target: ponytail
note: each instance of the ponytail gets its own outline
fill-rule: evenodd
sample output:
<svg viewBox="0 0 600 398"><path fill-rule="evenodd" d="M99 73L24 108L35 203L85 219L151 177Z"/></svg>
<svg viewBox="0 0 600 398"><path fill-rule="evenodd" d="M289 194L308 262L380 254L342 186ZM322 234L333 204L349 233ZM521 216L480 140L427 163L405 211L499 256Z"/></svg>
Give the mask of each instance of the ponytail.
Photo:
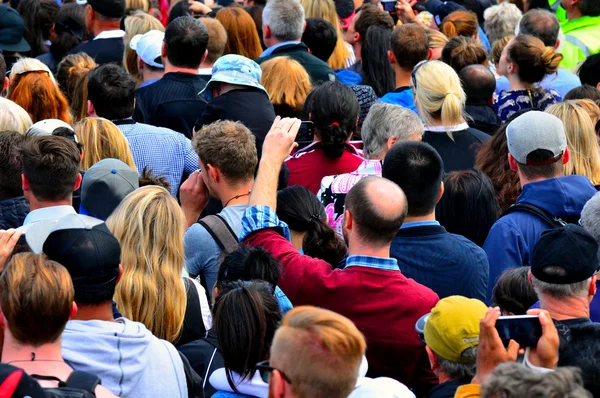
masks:
<svg viewBox="0 0 600 398"><path fill-rule="evenodd" d="M347 251L345 243L342 239L327 222L319 218L312 217L309 222L309 228L304 236L303 245L304 253L312 257L318 258L327 262L334 268L342 261Z"/></svg>
<svg viewBox="0 0 600 398"><path fill-rule="evenodd" d="M324 153L329 159L336 159L341 157L344 152L346 142L349 137L348 133L336 122L319 130Z"/></svg>
<svg viewBox="0 0 600 398"><path fill-rule="evenodd" d="M460 124L464 121L463 111L465 98L465 95L462 93L448 92L442 101L441 110L441 118L443 125L447 128Z"/></svg>
<svg viewBox="0 0 600 398"><path fill-rule="evenodd" d="M440 30L446 37L450 39L459 35L453 21L448 20L444 20L440 26Z"/></svg>
<svg viewBox="0 0 600 398"><path fill-rule="evenodd" d="M541 56L542 64L545 66L546 74L552 74L556 72L563 57L562 53L556 53L554 47L546 47Z"/></svg>

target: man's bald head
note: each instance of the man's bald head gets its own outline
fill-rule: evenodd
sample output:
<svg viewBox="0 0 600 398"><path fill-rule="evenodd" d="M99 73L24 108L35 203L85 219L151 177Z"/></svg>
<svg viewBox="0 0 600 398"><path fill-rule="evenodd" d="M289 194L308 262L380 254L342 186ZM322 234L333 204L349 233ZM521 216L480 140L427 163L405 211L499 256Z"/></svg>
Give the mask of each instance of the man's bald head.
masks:
<svg viewBox="0 0 600 398"><path fill-rule="evenodd" d="M408 209L406 197L399 186L388 180L378 177L368 177L359 181L348 193L345 202L346 210L350 212L357 228L357 233L363 241L378 246L389 245L404 221Z"/></svg>
<svg viewBox="0 0 600 398"><path fill-rule="evenodd" d="M459 77L462 81L468 104L487 104L492 97L496 88L496 80L494 74L486 67L482 65L469 65L461 70L459 73Z"/></svg>

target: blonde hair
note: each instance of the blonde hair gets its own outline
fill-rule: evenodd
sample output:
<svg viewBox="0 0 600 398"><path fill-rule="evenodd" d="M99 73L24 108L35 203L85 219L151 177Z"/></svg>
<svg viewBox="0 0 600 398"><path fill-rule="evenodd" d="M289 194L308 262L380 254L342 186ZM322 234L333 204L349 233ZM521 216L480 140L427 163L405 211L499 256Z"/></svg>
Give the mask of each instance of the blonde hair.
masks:
<svg viewBox="0 0 600 398"><path fill-rule="evenodd" d="M414 87L415 95L415 102L420 115L426 126L433 126L439 119L446 128L448 128L465 122L463 113L466 97L459 78L456 72L448 65L440 61L430 61L417 66L415 74L416 87Z"/></svg>
<svg viewBox="0 0 600 398"><path fill-rule="evenodd" d="M336 10L334 0L300 0L301 3L305 11L305 18L321 18L332 24L337 34L337 41L333 52L327 62L332 69L342 69L346 67L347 60L350 56L350 52L346 46L339 22L339 17Z"/></svg>
<svg viewBox="0 0 600 398"><path fill-rule="evenodd" d="M292 380L291 388L294 396L311 397L345 398L351 393L355 386L361 361L366 349L366 344L363 336L350 319L329 310L307 306L300 306L293 309L287 313L275 335L271 350L272 363Z"/></svg>
<svg viewBox="0 0 600 398"><path fill-rule="evenodd" d="M498 67L503 50L510 41L514 37L513 35L509 35L497 40L492 43L492 49L490 54L490 58L493 64Z"/></svg>
<svg viewBox="0 0 600 398"><path fill-rule="evenodd" d="M437 30L429 29L426 30L427 33L429 46L430 50L431 49L443 48L447 44L449 40L444 34Z"/></svg>
<svg viewBox="0 0 600 398"><path fill-rule="evenodd" d="M56 84L54 77L48 66L43 63L37 59L33 58L21 58L13 65L10 74L9 79L11 84L15 78L17 74L27 71L46 71L48 74L50 79Z"/></svg>
<svg viewBox="0 0 600 398"><path fill-rule="evenodd" d="M302 111L306 98L311 89L311 83L309 75L299 62L288 57L276 57L262 64L261 63L262 75L260 83L268 92L273 105L280 105L285 104L295 111Z"/></svg>
<svg viewBox="0 0 600 398"><path fill-rule="evenodd" d="M564 125L570 154L569 160L564 166L565 175L570 175L575 174L587 177L593 185L600 185L600 149L592 122L586 111L573 100L569 100L561 103L554 104L546 109L546 112L560 118Z"/></svg>
<svg viewBox="0 0 600 398"><path fill-rule="evenodd" d="M148 0L126 0L126 9L136 9L141 10L145 12L149 12L150 8L150 1Z"/></svg>
<svg viewBox="0 0 600 398"><path fill-rule="evenodd" d="M594 101L587 99L579 99L574 102L583 108L590 117L594 128L600 119L600 107Z"/></svg>
<svg viewBox="0 0 600 398"><path fill-rule="evenodd" d="M25 134L25 133L33 123L31 118L27 111L13 101L0 97L0 131L10 130Z"/></svg>
<svg viewBox="0 0 600 398"><path fill-rule="evenodd" d="M87 116L87 110L88 93L87 86L89 74L97 65L93 59L88 55L84 53L68 54L58 65L56 77L61 90L68 100L74 123L76 123Z"/></svg>
<svg viewBox="0 0 600 398"><path fill-rule="evenodd" d="M175 344L179 339L183 326L187 303L187 297L182 277L184 258L184 249L185 217L177 202L167 190L158 186L147 186L130 193L108 219L106 225L120 242L122 249L121 261L123 268L123 274L120 281L117 285L114 298L121 313L128 319L142 323L157 337Z"/></svg>
<svg viewBox="0 0 600 398"><path fill-rule="evenodd" d="M80 143L84 145L83 158L81 164L81 169L85 171L102 159L111 158L119 159L134 169L137 169L127 140L118 127L109 120L102 118L95 118L89 117L85 118L75 125L75 131Z"/></svg>
<svg viewBox="0 0 600 398"><path fill-rule="evenodd" d="M137 55L136 51L131 49L129 45L133 37L138 34L144 34L151 30L158 30L164 33L165 29L161 22L156 18L141 11L126 17L124 22L126 34L123 39L125 48L123 59L123 65L127 72L141 85L142 79L138 69Z"/></svg>

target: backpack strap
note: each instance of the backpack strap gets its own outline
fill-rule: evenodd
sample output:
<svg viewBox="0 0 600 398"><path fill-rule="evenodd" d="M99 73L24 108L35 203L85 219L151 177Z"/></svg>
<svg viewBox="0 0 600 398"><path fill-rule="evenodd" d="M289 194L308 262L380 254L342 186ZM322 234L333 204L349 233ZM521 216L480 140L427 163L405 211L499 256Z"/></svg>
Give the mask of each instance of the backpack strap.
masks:
<svg viewBox="0 0 600 398"><path fill-rule="evenodd" d="M225 219L218 215L209 215L198 221L210 234L226 255L236 250L239 246L237 235L233 231Z"/></svg>
<svg viewBox="0 0 600 398"><path fill-rule="evenodd" d="M566 224L561 218L555 217L545 210L539 207L529 203L516 203L504 211L501 217L511 214L515 212L523 212L531 214L541 219L546 223L553 228L557 228L566 225Z"/></svg>
<svg viewBox="0 0 600 398"><path fill-rule="evenodd" d="M87 372L81 371L73 371L66 381L65 383L66 387L78 389L86 391L94 395L95 397L95 390L97 386L101 384L101 380L97 376Z"/></svg>

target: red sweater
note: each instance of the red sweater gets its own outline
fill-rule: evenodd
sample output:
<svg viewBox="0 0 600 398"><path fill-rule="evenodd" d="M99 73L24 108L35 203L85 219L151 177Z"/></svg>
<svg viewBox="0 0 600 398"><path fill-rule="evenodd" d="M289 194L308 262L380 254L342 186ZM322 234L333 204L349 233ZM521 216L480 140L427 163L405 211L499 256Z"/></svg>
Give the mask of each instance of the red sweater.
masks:
<svg viewBox="0 0 600 398"><path fill-rule="evenodd" d="M285 161L290 171L288 179L288 186L297 185L304 186L316 195L319 191L322 179L327 176L342 174L352 172L356 170L364 160L363 156L352 146L348 144L341 157L336 159L329 159L324 153L318 141L296 152Z"/></svg>
<svg viewBox="0 0 600 398"><path fill-rule="evenodd" d="M418 396L424 395L439 382L432 372L424 347L415 330L415 322L434 307L439 297L430 289L407 278L399 271L384 270L371 267L354 266L341 270L332 270L330 265L324 261L300 254L294 246L272 229L264 229L251 234L244 241L251 246L262 246L281 262L283 273L278 285L295 306L312 305L328 309L343 315L352 320L365 337L368 346L366 355L369 363L369 371L367 375L371 377L391 377L414 389Z"/></svg>

